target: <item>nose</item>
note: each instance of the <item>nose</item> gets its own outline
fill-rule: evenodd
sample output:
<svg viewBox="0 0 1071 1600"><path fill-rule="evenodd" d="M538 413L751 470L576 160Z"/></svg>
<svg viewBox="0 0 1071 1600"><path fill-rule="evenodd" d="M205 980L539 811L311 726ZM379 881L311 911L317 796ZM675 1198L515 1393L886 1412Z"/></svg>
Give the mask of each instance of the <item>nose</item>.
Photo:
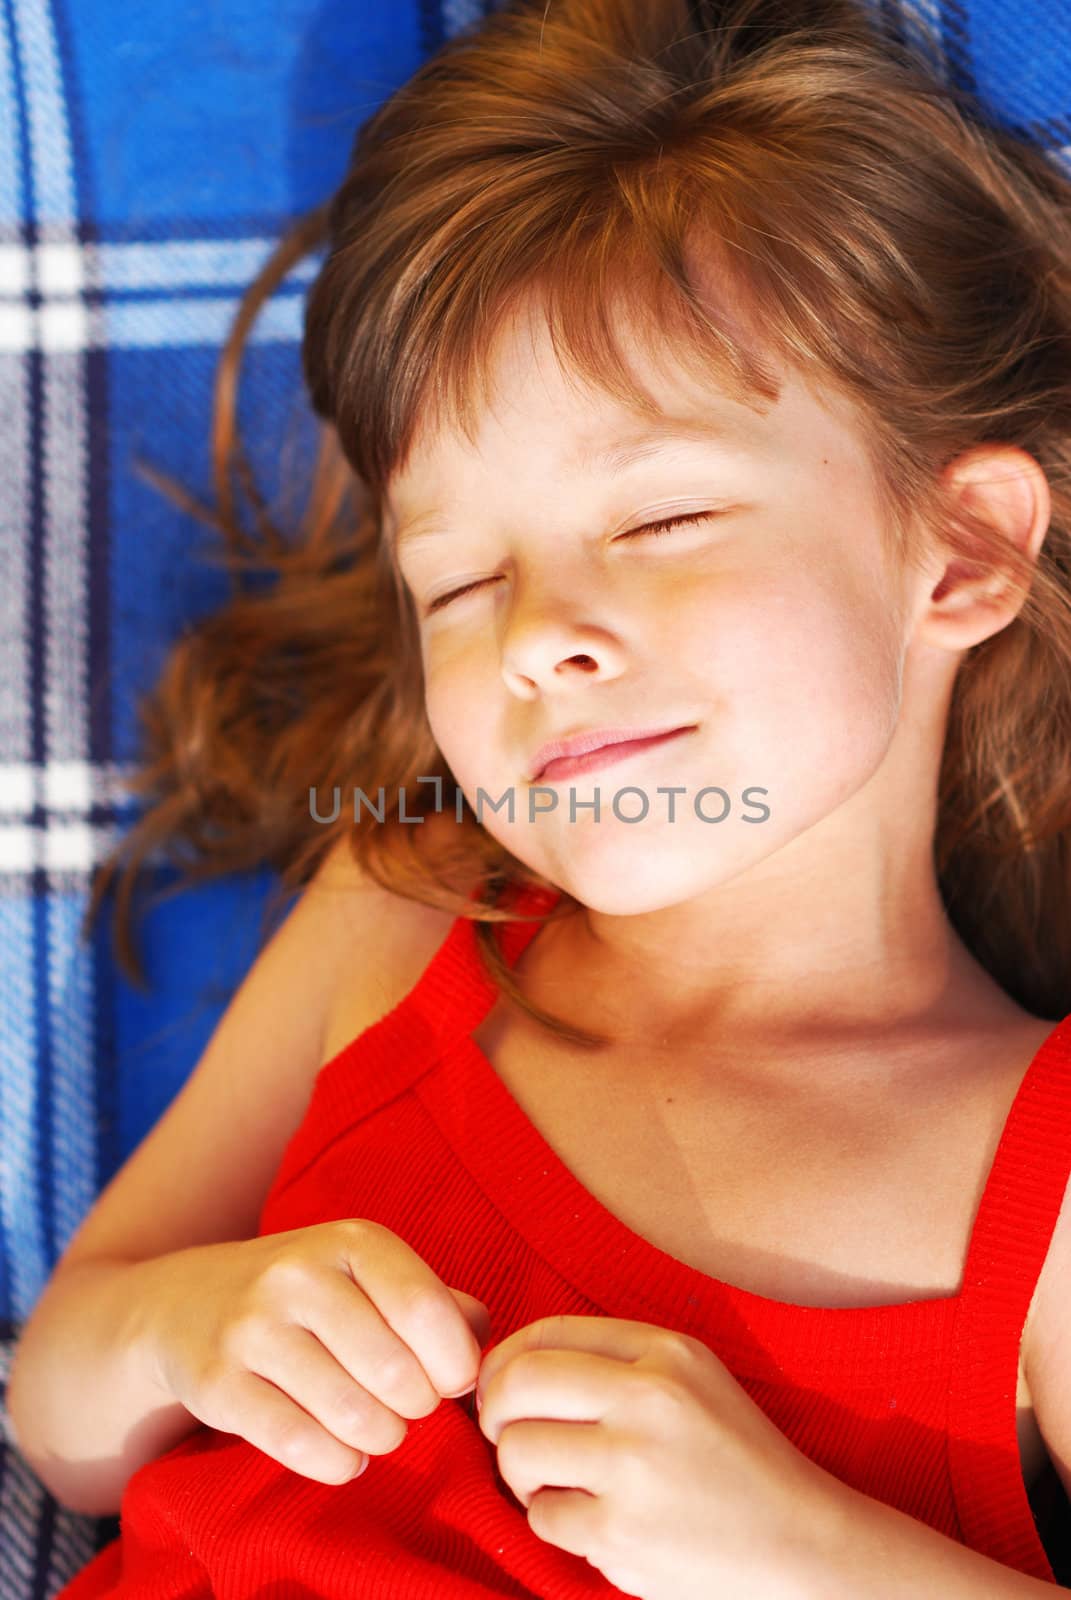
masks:
<svg viewBox="0 0 1071 1600"><path fill-rule="evenodd" d="M621 641L578 603L544 592L537 597L531 593L525 601L516 600L501 640L502 675L508 687L524 699L573 687L577 675L613 680L625 670L625 652Z"/></svg>

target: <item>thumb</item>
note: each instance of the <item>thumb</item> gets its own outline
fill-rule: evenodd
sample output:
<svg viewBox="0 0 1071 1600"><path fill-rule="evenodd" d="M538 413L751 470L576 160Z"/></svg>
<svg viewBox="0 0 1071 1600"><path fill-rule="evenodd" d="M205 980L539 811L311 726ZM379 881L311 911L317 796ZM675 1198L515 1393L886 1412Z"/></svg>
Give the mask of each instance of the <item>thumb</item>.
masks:
<svg viewBox="0 0 1071 1600"><path fill-rule="evenodd" d="M459 1289L451 1288L450 1290L479 1344L485 1343L489 1335L491 1322L489 1310L483 1302Z"/></svg>
<svg viewBox="0 0 1071 1600"><path fill-rule="evenodd" d="M487 1307L478 1299L461 1290L448 1286L461 1312L468 1324L477 1343L482 1348L487 1343L490 1333L491 1318ZM462 1393L468 1393L470 1389L475 1387L475 1380Z"/></svg>

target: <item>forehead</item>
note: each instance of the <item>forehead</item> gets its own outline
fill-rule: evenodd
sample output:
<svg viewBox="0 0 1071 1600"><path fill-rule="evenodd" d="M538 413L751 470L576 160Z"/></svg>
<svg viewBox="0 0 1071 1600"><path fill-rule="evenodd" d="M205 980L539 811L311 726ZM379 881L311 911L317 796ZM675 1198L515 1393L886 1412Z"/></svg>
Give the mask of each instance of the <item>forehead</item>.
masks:
<svg viewBox="0 0 1071 1600"><path fill-rule="evenodd" d="M571 366L559 353L550 327L538 304L530 302L506 320L490 346L479 391L473 398L473 423L468 430L440 410L419 417L406 456L384 486L384 510L398 523L423 512L428 488L445 489L453 475L469 467L493 469L494 463L518 448L538 457L563 477L619 473L673 440L734 443L741 448L758 437L772 402L736 400L689 351L675 350L655 329L620 316L613 334L630 382L638 391L639 404L614 392L613 379L603 383Z"/></svg>
<svg viewBox="0 0 1071 1600"><path fill-rule="evenodd" d="M759 440L756 427L727 412L721 413L713 409L689 411L679 408L673 413L661 413L654 418L633 417L628 425L604 426L576 435L565 433L560 461L560 476L564 479L605 476L617 477L671 446L695 444L733 449L738 453L753 451ZM421 503L419 487L424 476L418 461L407 480L395 485L393 496L385 496L385 505L393 524L398 549L406 542L406 534L437 514L437 506ZM480 457L478 446L474 451L462 441L440 441L438 456L433 450L425 481L449 501L450 473L434 471L434 460L444 461L453 450Z"/></svg>
<svg viewBox="0 0 1071 1600"><path fill-rule="evenodd" d="M866 452L855 415L845 398L768 353L735 312L732 325L764 365L772 396L730 393L698 351L669 341L658 328L623 309L615 315L615 341L640 405L574 367L561 355L540 300L531 297L504 319L490 344L468 430L440 412L417 424L406 456L384 486L381 504L388 543L396 551L462 506L471 509L532 471L544 483L581 486L581 480L611 480L673 444L696 442L741 458L806 451L859 460Z"/></svg>

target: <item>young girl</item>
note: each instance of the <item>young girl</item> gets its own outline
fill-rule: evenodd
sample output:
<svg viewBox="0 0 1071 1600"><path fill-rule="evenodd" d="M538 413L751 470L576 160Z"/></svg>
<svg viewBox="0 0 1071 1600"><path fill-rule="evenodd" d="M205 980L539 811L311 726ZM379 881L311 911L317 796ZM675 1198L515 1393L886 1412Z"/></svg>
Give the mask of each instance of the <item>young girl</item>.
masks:
<svg viewBox="0 0 1071 1600"><path fill-rule="evenodd" d="M307 307L304 368L326 440L304 539L288 543L254 494L263 543L244 535L225 483L222 515L237 569L270 561L280 574L180 641L147 711L146 787L159 800L128 846L127 876L158 839L192 841L217 870L268 860L306 889L245 980L190 1081L78 1230L24 1333L8 1399L19 1441L48 1486L72 1508L121 1514L121 1534L63 1592L64 1598L549 1597L1031 1596L1065 1576L1071 1470L1071 944L1067 906L1071 825L1071 188L1039 152L985 125L851 5L738 0L689 12L683 0L544 0L509 4L431 59L360 131L349 173L330 206L295 229L252 291L239 327L305 250L330 243Z"/></svg>

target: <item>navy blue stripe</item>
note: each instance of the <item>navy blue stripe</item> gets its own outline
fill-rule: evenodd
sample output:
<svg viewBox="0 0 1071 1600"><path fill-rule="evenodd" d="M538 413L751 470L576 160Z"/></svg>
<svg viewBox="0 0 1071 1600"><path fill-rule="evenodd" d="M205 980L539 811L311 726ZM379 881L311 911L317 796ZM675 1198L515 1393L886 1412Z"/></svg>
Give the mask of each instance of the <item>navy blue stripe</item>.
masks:
<svg viewBox="0 0 1071 1600"><path fill-rule="evenodd" d="M959 0L942 0L941 11L941 37L945 56L949 64L951 79L954 85L973 95L978 90L973 64L973 50L968 8Z"/></svg>
<svg viewBox="0 0 1071 1600"><path fill-rule="evenodd" d="M118 1538L120 1533L120 1519L118 1515L96 1518L95 1552L97 1553Z"/></svg>
<svg viewBox="0 0 1071 1600"><path fill-rule="evenodd" d="M27 1600L48 1600L48 1579L57 1510L57 1502L45 1491L41 1496L40 1513L36 1527L34 1573L33 1585Z"/></svg>
<svg viewBox="0 0 1071 1600"><path fill-rule="evenodd" d="M445 30L439 0L418 0L418 26L422 52L427 56L434 54L445 41Z"/></svg>

